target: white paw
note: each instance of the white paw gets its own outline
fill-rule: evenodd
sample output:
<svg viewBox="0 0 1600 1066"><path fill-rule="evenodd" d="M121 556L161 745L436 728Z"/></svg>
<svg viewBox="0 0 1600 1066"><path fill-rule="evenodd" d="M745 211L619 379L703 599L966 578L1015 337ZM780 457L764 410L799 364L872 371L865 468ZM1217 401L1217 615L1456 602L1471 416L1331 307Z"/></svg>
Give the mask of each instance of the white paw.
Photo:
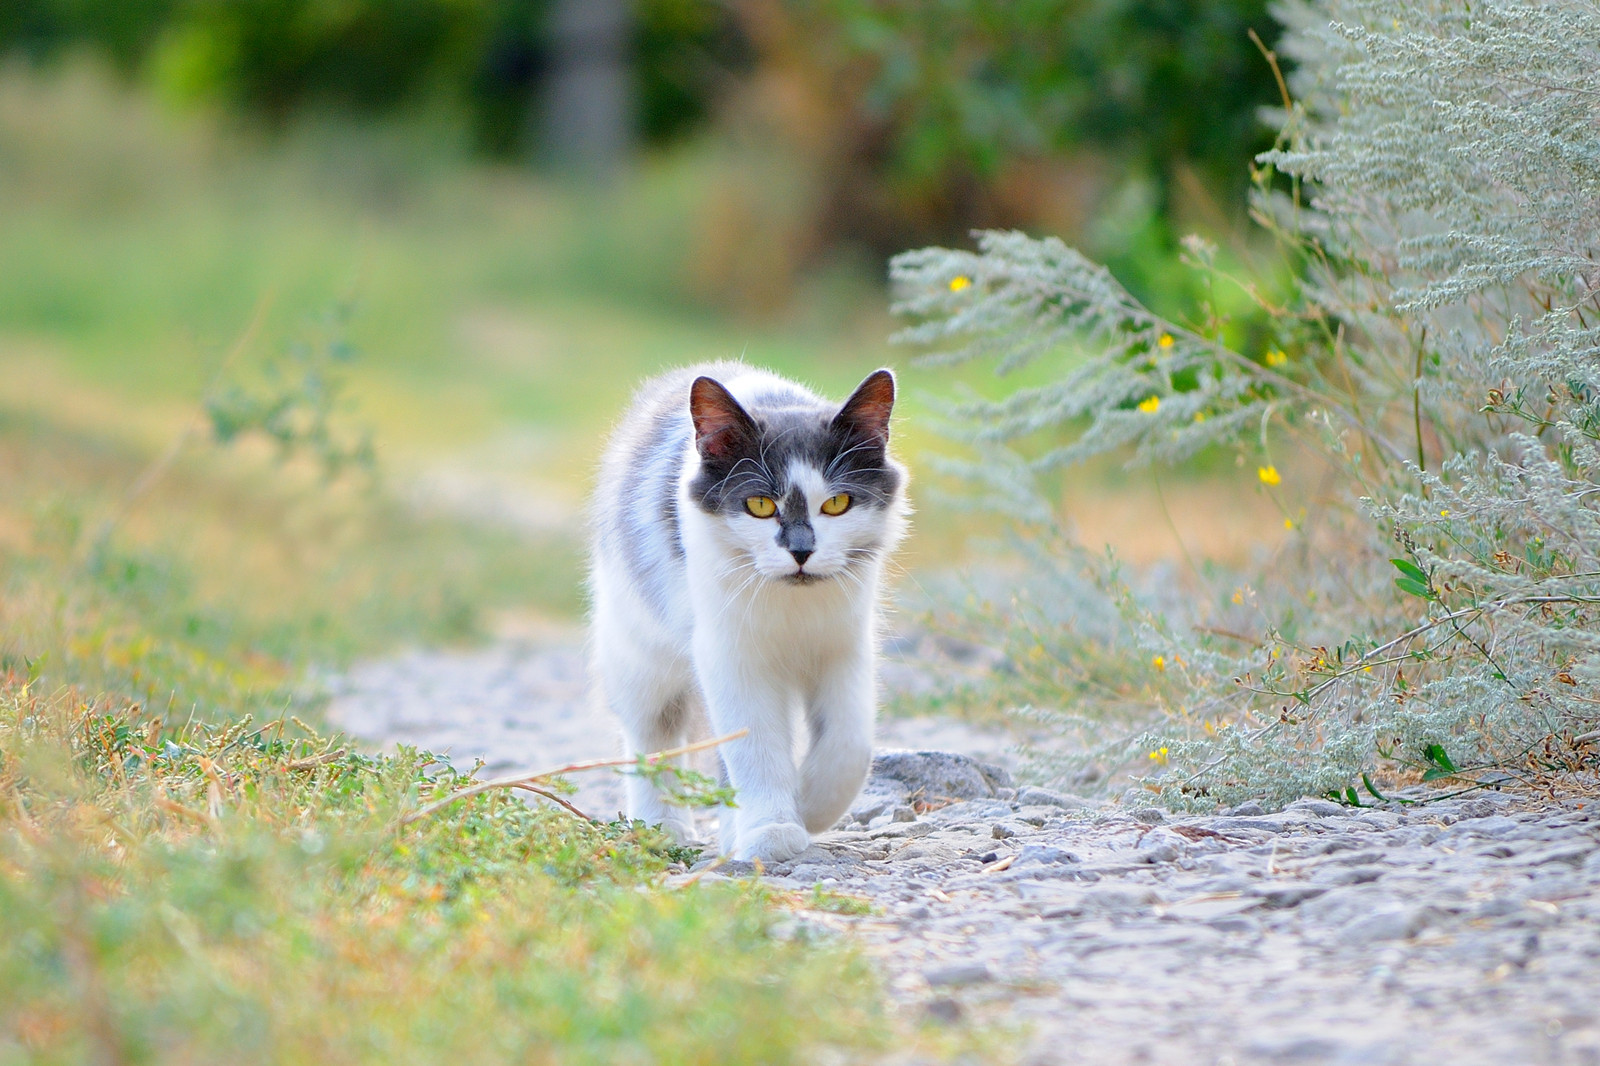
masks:
<svg viewBox="0 0 1600 1066"><path fill-rule="evenodd" d="M810 835L803 826L792 823L772 823L741 831L734 858L747 861L757 859L769 863L785 862L804 852L810 844Z"/></svg>

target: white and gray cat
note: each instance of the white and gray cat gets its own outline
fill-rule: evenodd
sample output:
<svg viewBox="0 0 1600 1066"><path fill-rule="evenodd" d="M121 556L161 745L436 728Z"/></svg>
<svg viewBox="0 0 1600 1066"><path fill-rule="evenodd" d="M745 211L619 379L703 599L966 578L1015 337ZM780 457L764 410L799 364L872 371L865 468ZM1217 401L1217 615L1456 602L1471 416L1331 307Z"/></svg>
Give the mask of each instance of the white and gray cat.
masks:
<svg viewBox="0 0 1600 1066"><path fill-rule="evenodd" d="M744 728L750 733L717 749L738 805L722 815L720 850L736 858L783 861L807 849L811 834L831 827L858 793L870 768L881 582L885 562L906 527L905 471L887 451L896 381L888 369L870 374L843 405L829 403L800 385L741 363L714 363L674 371L651 380L640 389L605 451L592 519L592 657L600 697L621 722L629 755L682 744L701 709L718 736ZM645 780L629 782L629 816L664 825L682 840L695 836L687 810L668 804Z"/></svg>

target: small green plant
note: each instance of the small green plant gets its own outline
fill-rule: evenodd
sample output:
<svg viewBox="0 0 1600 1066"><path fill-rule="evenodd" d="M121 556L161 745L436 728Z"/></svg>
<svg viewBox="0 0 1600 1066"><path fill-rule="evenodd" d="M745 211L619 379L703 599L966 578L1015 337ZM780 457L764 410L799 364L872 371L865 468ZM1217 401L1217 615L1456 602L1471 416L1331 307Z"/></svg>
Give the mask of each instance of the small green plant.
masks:
<svg viewBox="0 0 1600 1066"><path fill-rule="evenodd" d="M178 1058L270 1063L519 1062L551 1056L567 1062L606 1063L633 1056L674 1063L813 1061L818 1053L852 1058L881 1048L886 1032L868 967L846 950L771 936L782 911L766 897L724 884L648 891L674 855L664 833L635 823L594 824L496 792L414 824L401 817L418 799L460 786L459 775L421 751L369 758L291 718L213 726L177 723L117 701L38 693L18 677L0 683L0 1044L23 1061L160 1062Z"/></svg>

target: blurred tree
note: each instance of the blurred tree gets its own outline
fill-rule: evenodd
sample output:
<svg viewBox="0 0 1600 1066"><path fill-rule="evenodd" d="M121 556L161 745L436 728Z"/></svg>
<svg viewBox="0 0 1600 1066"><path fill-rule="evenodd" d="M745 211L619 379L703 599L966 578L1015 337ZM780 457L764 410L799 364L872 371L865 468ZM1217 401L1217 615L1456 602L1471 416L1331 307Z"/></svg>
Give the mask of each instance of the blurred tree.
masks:
<svg viewBox="0 0 1600 1066"><path fill-rule="evenodd" d="M563 168L600 176L614 172L623 162L631 144L633 131L629 70L632 11L627 0L555 0L551 16L552 65L545 105L543 140L551 159Z"/></svg>
<svg viewBox="0 0 1600 1066"><path fill-rule="evenodd" d="M20 51L41 60L66 49L87 46L103 51L126 73L150 71L177 95L215 100L280 121L309 103L369 111L390 110L440 93L453 99L470 114L478 144L495 155L525 152L534 124L529 121L553 88L552 0L0 0L0 54ZM623 87L632 124L643 139L656 144L679 136L709 118L716 98L750 68L751 52L727 3L714 0L614 0L625 21Z"/></svg>
<svg viewBox="0 0 1600 1066"><path fill-rule="evenodd" d="M1109 185L1143 177L1153 185L1153 209L1159 217L1170 208L1175 192L1208 190L1241 209L1248 182L1247 158L1272 143L1255 112L1280 100L1271 71L1247 35L1251 27L1266 38L1277 29L1261 0L748 0L744 7L765 58L803 74L829 129L835 223L886 252L928 238L963 239L971 227L1038 222L1040 183L1075 184L1073 174L1041 175L1038 166L1091 148L1110 167Z"/></svg>

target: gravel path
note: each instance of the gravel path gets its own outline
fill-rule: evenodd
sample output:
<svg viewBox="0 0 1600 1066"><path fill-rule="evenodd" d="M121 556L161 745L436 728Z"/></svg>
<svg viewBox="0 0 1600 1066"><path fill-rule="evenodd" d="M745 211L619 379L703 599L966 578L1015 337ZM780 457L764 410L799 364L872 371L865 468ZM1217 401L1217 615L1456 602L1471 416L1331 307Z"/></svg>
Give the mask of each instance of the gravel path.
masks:
<svg viewBox="0 0 1600 1066"><path fill-rule="evenodd" d="M1189 818L1087 803L1043 789L1015 788L1003 766L984 765L1003 750L1004 738L949 721L897 719L879 731L884 746L945 749L879 755L868 788L842 824L794 862L761 871L775 883L800 889L816 884L873 900L875 913L858 917L799 911L789 932L850 935L878 958L897 1004L945 1022L967 1019L1025 1026L1025 1063L1233 1066L1258 1063L1355 1064L1600 1064L1600 801L1541 802L1484 792L1420 806L1355 810L1311 798L1270 816L1248 805L1223 815ZM339 682L330 717L343 728L378 745L405 743L451 752L458 763L482 755L494 775L613 754L615 738L590 717L575 643L507 642L473 653L421 652L357 668ZM621 806L616 777L583 774L579 805L598 814ZM709 860L668 882L756 874L754 867Z"/></svg>

